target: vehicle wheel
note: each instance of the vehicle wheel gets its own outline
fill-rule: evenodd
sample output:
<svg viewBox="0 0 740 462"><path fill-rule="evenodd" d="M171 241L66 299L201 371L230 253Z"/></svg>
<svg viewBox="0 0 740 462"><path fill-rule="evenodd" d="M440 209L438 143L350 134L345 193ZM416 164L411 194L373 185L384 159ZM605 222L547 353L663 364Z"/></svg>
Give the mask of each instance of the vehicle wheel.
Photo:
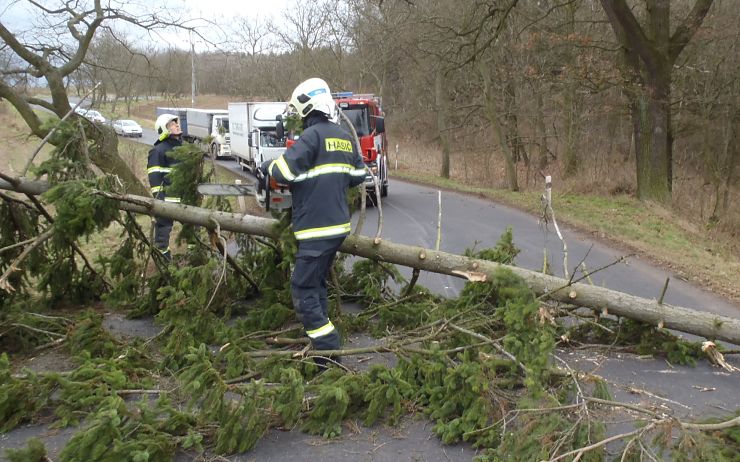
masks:
<svg viewBox="0 0 740 462"><path fill-rule="evenodd" d="M381 186L381 197L387 197L388 195L388 184L386 183Z"/></svg>
<svg viewBox="0 0 740 462"><path fill-rule="evenodd" d="M368 192L367 195L366 203L366 207L373 207L377 206L378 199L375 191L371 192Z"/></svg>
<svg viewBox="0 0 740 462"><path fill-rule="evenodd" d="M218 147L216 144L212 144L210 150L212 160L213 159L218 159Z"/></svg>

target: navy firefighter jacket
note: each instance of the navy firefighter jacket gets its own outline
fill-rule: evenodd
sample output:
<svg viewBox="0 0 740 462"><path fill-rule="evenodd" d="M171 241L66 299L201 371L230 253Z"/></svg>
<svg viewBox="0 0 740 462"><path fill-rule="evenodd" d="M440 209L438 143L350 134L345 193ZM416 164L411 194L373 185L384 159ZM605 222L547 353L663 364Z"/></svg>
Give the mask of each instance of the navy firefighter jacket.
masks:
<svg viewBox="0 0 740 462"><path fill-rule="evenodd" d="M154 198L170 202L180 202L180 198L166 196L165 192L165 188L170 185L170 181L167 175L179 161L167 155L171 150L182 145L182 141L177 138L169 137L164 140L159 140L154 143L154 147L149 151L147 169L151 192Z"/></svg>
<svg viewBox="0 0 740 462"><path fill-rule="evenodd" d="M292 219L293 229L296 239L300 241L329 239L348 235L350 231L350 215L346 197L348 187L357 186L365 181L365 165L349 135L343 128L319 115L310 116L304 122L305 129L296 143L289 148L278 158L269 163L268 171L278 182L290 184L293 212Z"/></svg>

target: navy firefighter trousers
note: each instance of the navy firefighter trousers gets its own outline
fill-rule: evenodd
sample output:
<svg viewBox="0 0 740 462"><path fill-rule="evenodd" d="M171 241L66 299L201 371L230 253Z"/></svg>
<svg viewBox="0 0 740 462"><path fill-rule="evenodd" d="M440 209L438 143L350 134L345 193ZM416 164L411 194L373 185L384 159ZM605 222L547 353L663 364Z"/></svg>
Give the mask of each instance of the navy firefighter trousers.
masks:
<svg viewBox="0 0 740 462"><path fill-rule="evenodd" d="M340 348L340 334L328 318L327 277L336 254L345 237L311 241L299 241L295 265L291 280L291 285L293 304L307 334L310 338L314 348L318 350L331 350ZM316 363L323 366L327 361L322 358L315 358ZM333 359L338 362L338 358Z"/></svg>

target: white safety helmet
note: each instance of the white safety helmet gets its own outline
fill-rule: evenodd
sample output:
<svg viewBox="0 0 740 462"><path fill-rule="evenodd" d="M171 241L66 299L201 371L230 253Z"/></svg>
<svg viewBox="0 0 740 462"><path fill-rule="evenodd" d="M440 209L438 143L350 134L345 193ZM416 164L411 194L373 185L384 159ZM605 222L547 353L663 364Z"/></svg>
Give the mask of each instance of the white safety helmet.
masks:
<svg viewBox="0 0 740 462"><path fill-rule="evenodd" d="M155 122L155 130L157 134L160 141L165 139L170 136L171 133L167 127L168 124L174 120L179 122L179 117L173 114L165 113L158 116Z"/></svg>
<svg viewBox="0 0 740 462"><path fill-rule="evenodd" d="M295 112L302 119L308 116L311 112L316 111L322 112L331 120L335 120L337 115L336 106L327 83L323 79L317 78L311 78L298 85L293 92L289 104L289 112Z"/></svg>

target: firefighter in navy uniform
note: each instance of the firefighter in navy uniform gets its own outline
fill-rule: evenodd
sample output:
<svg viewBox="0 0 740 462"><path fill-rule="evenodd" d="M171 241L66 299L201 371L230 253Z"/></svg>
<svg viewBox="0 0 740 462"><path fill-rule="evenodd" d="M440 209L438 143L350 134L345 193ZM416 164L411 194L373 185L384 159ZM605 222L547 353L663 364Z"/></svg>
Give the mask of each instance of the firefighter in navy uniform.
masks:
<svg viewBox="0 0 740 462"><path fill-rule="evenodd" d="M165 189L170 183L168 176L178 161L167 154L172 150L182 144L181 137L182 133L178 116L171 114L161 114L155 122L155 130L159 139L154 143L154 147L149 151L147 167L147 172L153 198L170 202L179 203L181 198L167 196ZM169 246L170 236L173 225L173 219L161 217L155 217L154 230L154 245L168 260L171 258Z"/></svg>
<svg viewBox="0 0 740 462"><path fill-rule="evenodd" d="M291 281L291 288L294 307L315 350L331 350L340 348L340 335L328 317L327 285L326 280L335 255L351 228L347 196L348 188L363 184L365 177L365 166L349 134L338 125L338 112L328 86L323 79L312 78L296 87L289 103L289 111L297 114L302 120L304 130L297 142L276 159L262 164L260 170L263 175L268 173L280 183L289 184L292 195L292 228L299 245ZM315 358L316 363L325 368L326 358Z"/></svg>

